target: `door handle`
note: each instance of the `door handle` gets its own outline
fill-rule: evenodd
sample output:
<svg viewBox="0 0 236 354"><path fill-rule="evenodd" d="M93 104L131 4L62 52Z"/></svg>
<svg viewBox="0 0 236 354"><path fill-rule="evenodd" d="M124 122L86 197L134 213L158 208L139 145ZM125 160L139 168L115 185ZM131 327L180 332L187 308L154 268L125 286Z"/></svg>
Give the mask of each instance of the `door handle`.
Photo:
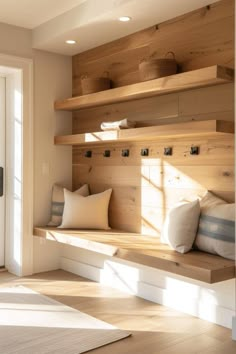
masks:
<svg viewBox="0 0 236 354"><path fill-rule="evenodd" d="M0 197L4 196L3 195L3 190L4 176L4 171L3 167L0 167Z"/></svg>

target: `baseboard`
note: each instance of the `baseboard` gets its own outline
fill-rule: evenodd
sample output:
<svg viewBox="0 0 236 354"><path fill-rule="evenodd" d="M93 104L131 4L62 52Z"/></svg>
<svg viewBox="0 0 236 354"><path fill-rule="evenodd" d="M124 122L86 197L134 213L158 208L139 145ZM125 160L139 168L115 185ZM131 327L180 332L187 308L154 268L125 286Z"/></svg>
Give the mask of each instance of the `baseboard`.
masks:
<svg viewBox="0 0 236 354"><path fill-rule="evenodd" d="M64 257L61 257L60 268L67 271L72 273L83 277L100 283L100 279L101 269L87 264L81 263L77 261L71 260Z"/></svg>
<svg viewBox="0 0 236 354"><path fill-rule="evenodd" d="M33 257L33 274L50 271L57 270L60 268L61 248L61 244L57 242L55 242L41 238L42 237L33 237L33 252L34 250Z"/></svg>
<svg viewBox="0 0 236 354"><path fill-rule="evenodd" d="M61 262L60 267L62 269L86 278L118 289L150 301L157 303L208 321L228 328L232 328L232 319L235 314L233 310L220 306L215 303L209 301L201 295L201 298L196 297L190 297L188 293L187 297L173 295L173 289L168 289L144 282L134 277L128 280L126 279L127 274L116 273L110 266L106 269L100 268L63 257L61 257ZM236 325L236 319L235 321L235 327Z"/></svg>
<svg viewBox="0 0 236 354"><path fill-rule="evenodd" d="M232 320L232 338L235 342L236 340L236 316L234 316Z"/></svg>

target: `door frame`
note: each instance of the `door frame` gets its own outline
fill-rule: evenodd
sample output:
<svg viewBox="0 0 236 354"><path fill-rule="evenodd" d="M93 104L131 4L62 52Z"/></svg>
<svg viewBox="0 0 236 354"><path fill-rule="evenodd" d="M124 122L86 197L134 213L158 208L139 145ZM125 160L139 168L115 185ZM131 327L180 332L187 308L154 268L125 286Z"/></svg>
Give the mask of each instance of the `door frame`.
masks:
<svg viewBox="0 0 236 354"><path fill-rule="evenodd" d="M20 102L21 116L22 120L21 125L20 148L22 152L20 164L21 169L20 200L17 208L14 202L15 198L14 193L14 167L9 165L10 161L15 158L15 152L17 148L14 135L12 132L12 123L14 119L14 111L7 100L6 129L6 181L6 216L5 261L5 265L9 272L19 276L31 275L33 272L33 238L32 234L33 226L33 63L32 59L23 58L0 54L0 64L1 70L5 70L6 74L6 95L10 92L14 95L17 92ZM20 218L18 228L15 228L14 217L19 211L20 207Z"/></svg>
<svg viewBox="0 0 236 354"><path fill-rule="evenodd" d="M1 220L0 239L0 267L3 267L5 264L5 166L6 160L5 162L6 152L6 80L5 76L0 73L1 87L1 98L0 96L1 104L0 108L1 110L1 114L3 117L1 118L0 129L0 141L1 145L0 156L1 154L0 161L1 159L0 164L3 169L3 194L0 200L1 202L0 210L1 216L0 215Z"/></svg>

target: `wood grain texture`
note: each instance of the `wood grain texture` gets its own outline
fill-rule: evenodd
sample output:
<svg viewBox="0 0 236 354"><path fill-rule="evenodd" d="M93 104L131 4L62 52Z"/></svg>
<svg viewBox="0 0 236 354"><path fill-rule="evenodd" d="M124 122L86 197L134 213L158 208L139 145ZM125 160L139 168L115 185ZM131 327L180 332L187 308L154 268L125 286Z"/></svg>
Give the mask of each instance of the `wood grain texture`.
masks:
<svg viewBox="0 0 236 354"><path fill-rule="evenodd" d="M233 0L223 0L210 5L210 10L206 7L200 9L149 28L80 54L73 57L73 96L81 95L80 78L85 72L91 77L101 76L104 71L108 71L115 87L121 87L139 82L138 65L141 59L155 53L155 57L162 57L170 50L174 51L178 62L180 63L182 72L203 68L217 64L234 68L234 9L235 5ZM113 121L125 118L137 121L139 126L155 125L187 121L215 119L228 120L234 121L234 92L233 85L226 85L216 87L187 91L166 96L147 98L133 102L117 103L94 109L83 110L73 113L73 134L99 131L101 122Z"/></svg>
<svg viewBox="0 0 236 354"><path fill-rule="evenodd" d="M175 139L171 138L158 139L158 141L152 140L136 142L132 141L120 143L113 143L109 146L106 142L97 144L95 149L92 148L93 154L90 160L84 156L90 145L86 146L73 146L73 165L77 165L108 166L147 166L157 166L169 164L173 166L190 165L206 166L217 165L234 165L234 139L232 135L225 134L225 137L220 134L220 139L216 137L205 136L199 137ZM193 145L198 146L200 151L199 156L194 156L190 154L190 149ZM140 152L143 147L149 148L149 157L143 158L140 154ZM172 148L172 156L164 156L164 148L168 146ZM130 154L128 158L122 157L122 150L129 149ZM106 149L110 149L111 158L104 158L104 152Z"/></svg>
<svg viewBox="0 0 236 354"><path fill-rule="evenodd" d="M198 89L162 96L160 96L122 103L114 104L102 107L93 108L76 112L73 113L73 134L100 131L101 122L114 121L126 118L132 121L136 121L137 127L179 123L187 121L199 121L212 119L227 120L234 121L234 89L233 84L227 84L211 87Z"/></svg>
<svg viewBox="0 0 236 354"><path fill-rule="evenodd" d="M0 310L1 338L1 349L2 353L7 354L17 353L18 354L35 353L52 354L53 352L59 354L82 354L97 348L128 337L130 333L119 329L84 313L74 309L50 298L44 296L26 287L11 287L0 289L0 300L1 306Z"/></svg>
<svg viewBox="0 0 236 354"><path fill-rule="evenodd" d="M180 124L184 122L214 120L234 121L234 83L221 85L197 88L180 92L170 93L168 95L142 98L134 101L118 102L94 108L84 109L73 113L73 134L82 134L99 132L101 123L127 118L137 122L137 127L150 127L146 131L153 135L152 139L127 141L99 142L99 144L73 147L73 189L77 188L84 183L89 183L93 194L112 187L113 191L110 205L109 216L112 227L152 235L159 235L166 215L169 209L182 198L192 200L209 189L229 202L234 201L234 137L213 136L169 137L155 139L151 126L159 126L169 124ZM170 50L174 51L180 67L179 71L184 73L216 65L221 65L234 68L234 0L223 0L203 8L149 28L126 37L77 55L73 57L73 96L81 95L80 78L85 72L91 77L98 77L105 71L109 71L113 84L114 90L125 90L125 85L139 85L138 67L140 60L156 52L154 57L161 58ZM190 155L190 147L199 145L200 153L197 157ZM163 156L164 147L173 147L173 156ZM141 148L149 148L149 157L140 157ZM122 149L130 149L130 154L127 159L121 156ZM91 159L84 157L86 150L92 150L93 154ZM106 159L103 155L105 149L110 149L111 157Z"/></svg>
<svg viewBox="0 0 236 354"><path fill-rule="evenodd" d="M91 354L141 354L145 353L152 354L174 354L178 353L193 354L197 352L211 354L235 354L236 350L236 344L231 338L231 330L225 328L200 319L157 304L100 284L61 270L43 273L27 277L20 278L8 273L1 273L1 287L20 285L26 286L66 305L72 307L118 327L132 332L132 336L122 341L91 351Z"/></svg>
<svg viewBox="0 0 236 354"><path fill-rule="evenodd" d="M90 94L89 95L79 96L55 102L54 108L57 110L63 110L68 111L79 110L107 105L115 103L125 102L150 97L189 90L201 87L205 87L228 83L233 81L234 73L233 69L223 67L218 65L209 67L169 76L135 84Z"/></svg>
<svg viewBox="0 0 236 354"><path fill-rule="evenodd" d="M186 254L180 254L172 250L166 245L161 244L158 239L131 233L120 232L116 230L102 231L90 230L60 230L56 228L34 228L34 235L59 242L75 246L99 253L130 261L136 263L163 270L172 273L209 283L214 283L233 278L235 277L235 268L234 261L230 261L217 256L207 254L203 252L196 251L192 251Z"/></svg>
<svg viewBox="0 0 236 354"><path fill-rule="evenodd" d="M116 141L128 141L132 140L136 141L141 140L145 141L148 140L158 140L158 138L164 138L177 137L182 138L187 136L191 137L200 136L212 136L230 134L234 134L234 122L223 121L209 120L210 121L192 122L187 122L176 124L163 125L159 126L128 129L99 132L61 136L56 136L53 142L57 145L83 145L85 144L90 145L94 143L98 144L105 141L108 143Z"/></svg>
<svg viewBox="0 0 236 354"><path fill-rule="evenodd" d="M104 71L109 71L110 77L114 83L114 87L118 87L135 83L139 81L138 67L140 60L155 53L157 58L162 57L170 50L174 52L182 71L194 70L216 64L224 65L234 67L234 0L222 0L211 5L209 10L205 7L192 12L138 32L128 36L77 55L73 57L73 95L77 96L81 94L80 77L86 73L93 77L101 76Z"/></svg>
<svg viewBox="0 0 236 354"><path fill-rule="evenodd" d="M73 189L75 190L85 183L89 183L91 193L99 193L109 188L113 189L110 205L109 214L110 223L113 228L159 236L168 210L182 199L190 201L204 195L206 190L210 190L227 201L234 202L234 135L220 139L209 137L186 139L164 139L160 141L149 141L131 142L109 146L105 144L101 146L73 147ZM173 150L173 156L164 156L164 150L165 146L171 146ZM196 156L190 154L190 149L193 145L198 146L200 154ZM145 147L149 149L149 157L140 157L140 150ZM122 150L129 148L130 157L121 157ZM111 157L106 159L103 155L105 149L111 149ZM85 151L92 149L92 159L85 158Z"/></svg>

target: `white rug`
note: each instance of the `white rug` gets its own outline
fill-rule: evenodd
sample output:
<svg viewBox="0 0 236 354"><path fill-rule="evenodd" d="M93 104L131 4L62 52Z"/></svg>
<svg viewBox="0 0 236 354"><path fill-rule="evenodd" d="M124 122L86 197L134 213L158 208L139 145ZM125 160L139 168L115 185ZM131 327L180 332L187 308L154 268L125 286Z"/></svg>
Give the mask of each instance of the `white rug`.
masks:
<svg viewBox="0 0 236 354"><path fill-rule="evenodd" d="M119 340L127 337L131 334L126 332L104 322L71 308L22 286L17 287L0 289L0 354L79 354Z"/></svg>

